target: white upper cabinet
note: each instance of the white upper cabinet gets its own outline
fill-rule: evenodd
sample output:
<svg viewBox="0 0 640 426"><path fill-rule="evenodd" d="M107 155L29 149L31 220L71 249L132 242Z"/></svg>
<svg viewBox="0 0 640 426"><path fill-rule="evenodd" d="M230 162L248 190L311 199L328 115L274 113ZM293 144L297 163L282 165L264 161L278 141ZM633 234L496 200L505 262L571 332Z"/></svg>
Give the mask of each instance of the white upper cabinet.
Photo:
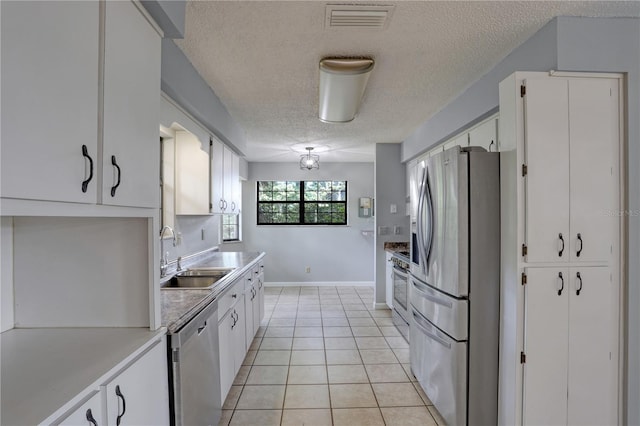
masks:
<svg viewBox="0 0 640 426"><path fill-rule="evenodd" d="M522 172L525 177L525 238L527 262L586 261L608 261L612 256L618 221L614 214L618 201L617 193L619 124L618 119L618 84L616 79L558 79L530 79L526 81L525 112L525 168Z"/></svg>
<svg viewBox="0 0 640 426"><path fill-rule="evenodd" d="M159 156L158 130L160 95L160 72L161 38L132 2L106 2L104 80L104 130L102 203L113 205L159 208L158 168Z"/></svg>
<svg viewBox="0 0 640 426"><path fill-rule="evenodd" d="M490 152L498 152L497 127L498 118L491 118L491 119L480 124L469 131L469 146L479 146L484 148Z"/></svg>
<svg viewBox="0 0 640 426"><path fill-rule="evenodd" d="M98 164L97 143L98 125L99 11L98 2L1 2L2 106L1 197L91 203L96 201L96 188Z"/></svg>
<svg viewBox="0 0 640 426"><path fill-rule="evenodd" d="M469 145L469 141L467 132L463 134L458 136L443 144L443 150L446 150L451 148L455 146L466 147Z"/></svg>
<svg viewBox="0 0 640 426"><path fill-rule="evenodd" d="M241 204L241 188L239 180L239 158L234 152L221 142L212 137L211 142L211 188L212 194L211 199L212 205L211 209L212 213L239 213Z"/></svg>
<svg viewBox="0 0 640 426"><path fill-rule="evenodd" d="M160 36L132 2L104 2L104 15L98 2L2 2L2 115L1 197L7 198L56 201L140 207L159 207L158 165L159 155L158 132L158 114L160 91ZM104 20L104 51L100 45L102 20Z"/></svg>
<svg viewBox="0 0 640 426"><path fill-rule="evenodd" d="M618 162L619 124L618 108L619 100L618 81L610 79L577 79L569 82L570 164L569 191L571 212L568 244L569 258L573 261L605 261L612 258L614 241L618 230L618 193L617 189L619 169Z"/></svg>
<svg viewBox="0 0 640 426"><path fill-rule="evenodd" d="M526 203L525 223L526 259L530 262L552 262L568 259L569 217L569 147L568 98L567 81L563 79L531 79L526 82L527 93L524 99L525 125L525 135L524 139L526 170L521 172L526 178L526 187L525 191Z"/></svg>

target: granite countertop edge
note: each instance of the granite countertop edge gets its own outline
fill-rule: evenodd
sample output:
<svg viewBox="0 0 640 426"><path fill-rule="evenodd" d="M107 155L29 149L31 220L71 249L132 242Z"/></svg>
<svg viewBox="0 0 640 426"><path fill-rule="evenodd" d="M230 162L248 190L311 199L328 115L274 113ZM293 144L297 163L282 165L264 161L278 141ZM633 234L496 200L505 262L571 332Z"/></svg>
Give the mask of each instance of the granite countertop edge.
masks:
<svg viewBox="0 0 640 426"><path fill-rule="evenodd" d="M161 289L162 309L162 326L167 328L167 333L172 334L177 332L207 306L211 303L216 301L243 275L258 261L267 255L263 252L214 252L212 255L188 267L202 267L213 266L232 267L236 269L220 280L211 290L193 289ZM225 257L231 258L227 262L225 262Z"/></svg>

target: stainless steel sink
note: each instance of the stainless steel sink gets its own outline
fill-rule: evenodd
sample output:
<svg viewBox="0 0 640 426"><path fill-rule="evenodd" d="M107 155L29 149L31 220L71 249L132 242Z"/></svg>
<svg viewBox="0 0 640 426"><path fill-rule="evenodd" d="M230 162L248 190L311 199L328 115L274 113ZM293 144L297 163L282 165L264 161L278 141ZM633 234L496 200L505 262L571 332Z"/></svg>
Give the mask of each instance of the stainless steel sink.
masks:
<svg viewBox="0 0 640 426"><path fill-rule="evenodd" d="M167 289L178 289L182 288L199 289L210 289L221 279L234 270L234 268L208 268L191 268L176 274L161 287Z"/></svg>

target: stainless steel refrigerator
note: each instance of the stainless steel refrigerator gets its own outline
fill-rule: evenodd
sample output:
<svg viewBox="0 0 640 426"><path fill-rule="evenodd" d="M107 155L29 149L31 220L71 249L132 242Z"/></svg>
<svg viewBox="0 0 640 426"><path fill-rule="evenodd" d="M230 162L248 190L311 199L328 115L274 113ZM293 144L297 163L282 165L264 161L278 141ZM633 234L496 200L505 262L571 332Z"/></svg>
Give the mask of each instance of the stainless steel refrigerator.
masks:
<svg viewBox="0 0 640 426"><path fill-rule="evenodd" d="M490 153L479 147L462 148L454 147L418 163L413 173L416 187L412 192L418 195L415 218L412 222L410 296L410 350L412 370L425 392L449 425L497 425L498 386L500 225L499 153Z"/></svg>

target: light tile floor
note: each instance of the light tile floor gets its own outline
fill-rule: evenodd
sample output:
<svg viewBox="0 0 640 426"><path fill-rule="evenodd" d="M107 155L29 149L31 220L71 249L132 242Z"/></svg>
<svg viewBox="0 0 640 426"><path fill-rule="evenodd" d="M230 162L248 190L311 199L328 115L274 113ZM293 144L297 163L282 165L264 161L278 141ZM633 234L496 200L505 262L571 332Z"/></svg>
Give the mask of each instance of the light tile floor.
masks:
<svg viewBox="0 0 640 426"><path fill-rule="evenodd" d="M250 348L224 405L220 425L246 425L250 426L289 425L321 426L328 425L370 426L375 425L412 425L431 426L445 424L410 372L408 345L391 322L391 310L373 310L373 289L366 287L265 287L265 316L260 329Z"/></svg>

